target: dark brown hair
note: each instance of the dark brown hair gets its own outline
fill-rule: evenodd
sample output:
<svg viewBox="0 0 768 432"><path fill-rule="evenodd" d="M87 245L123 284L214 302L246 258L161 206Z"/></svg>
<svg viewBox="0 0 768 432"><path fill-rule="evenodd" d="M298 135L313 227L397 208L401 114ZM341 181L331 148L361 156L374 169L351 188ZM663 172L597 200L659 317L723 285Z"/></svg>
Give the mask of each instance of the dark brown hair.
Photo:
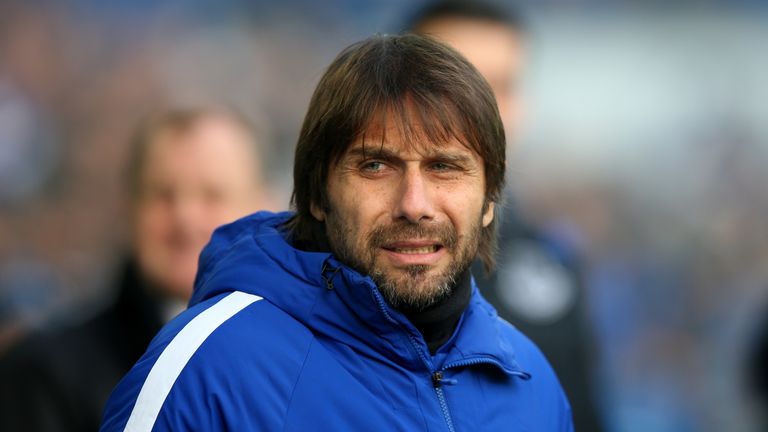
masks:
<svg viewBox="0 0 768 432"><path fill-rule="evenodd" d="M291 201L296 213L286 226L297 247L315 249L325 244L325 225L310 214L312 204L328 209L327 180L329 172L353 142L375 121L382 117L393 115L399 118L400 132L411 142L425 141L439 145L454 137L476 152L484 161L486 203L499 202L504 182L505 164L505 136L492 90L471 64L453 49L431 38L412 34L397 35L377 35L352 45L341 52L322 77L311 99L296 148L294 168L294 188ZM488 271L494 267L496 243L496 217L482 232L478 253ZM419 125L411 124L412 115L418 119Z"/></svg>

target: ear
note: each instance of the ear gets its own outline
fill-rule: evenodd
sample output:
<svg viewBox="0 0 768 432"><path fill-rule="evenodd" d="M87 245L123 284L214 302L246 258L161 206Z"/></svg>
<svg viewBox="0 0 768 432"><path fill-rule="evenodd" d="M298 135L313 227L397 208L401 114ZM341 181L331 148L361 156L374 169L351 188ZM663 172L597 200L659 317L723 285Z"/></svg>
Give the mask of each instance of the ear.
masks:
<svg viewBox="0 0 768 432"><path fill-rule="evenodd" d="M482 224L484 228L486 227L493 221L494 217L494 212L495 204L493 201L489 201L487 205L487 208L483 214L482 219Z"/></svg>
<svg viewBox="0 0 768 432"><path fill-rule="evenodd" d="M310 211L314 218L321 222L324 221L325 217L325 212L318 206L314 203L313 202L310 206Z"/></svg>

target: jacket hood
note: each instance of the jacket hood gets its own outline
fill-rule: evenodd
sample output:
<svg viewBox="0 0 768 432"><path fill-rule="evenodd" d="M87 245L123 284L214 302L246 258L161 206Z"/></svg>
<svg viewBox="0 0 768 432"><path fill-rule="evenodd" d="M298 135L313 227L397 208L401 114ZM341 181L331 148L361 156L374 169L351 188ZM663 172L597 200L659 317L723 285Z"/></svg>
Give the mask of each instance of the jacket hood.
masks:
<svg viewBox="0 0 768 432"><path fill-rule="evenodd" d="M302 251L293 247L286 239L281 226L294 214L290 212L277 213L259 212L217 229L200 256L198 272L190 307L214 296L233 291L240 291L260 296L308 327L317 337L341 341L362 353L372 350L415 368L429 366L435 361L447 366L480 362L496 366L506 373L528 377L516 362L513 348L498 333L504 330L495 310L481 297L473 283L472 297L451 339L431 359L427 346L418 330L399 312L387 304L371 279L339 262L331 253Z"/></svg>

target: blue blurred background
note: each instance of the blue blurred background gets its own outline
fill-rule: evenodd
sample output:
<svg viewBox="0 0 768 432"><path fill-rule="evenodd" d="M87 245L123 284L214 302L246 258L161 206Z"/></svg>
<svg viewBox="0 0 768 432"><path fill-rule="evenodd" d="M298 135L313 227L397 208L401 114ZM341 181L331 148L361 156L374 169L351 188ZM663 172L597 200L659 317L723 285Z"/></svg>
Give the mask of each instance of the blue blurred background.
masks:
<svg viewBox="0 0 768 432"><path fill-rule="evenodd" d="M768 7L761 1L653 1L549 0L517 4L528 20L528 66L523 83L525 126L521 140L512 147L509 182L529 217L558 228L582 249L589 266L588 317L595 333L600 412L612 431L756 431L761 413L746 390L745 360L768 309ZM395 32L422 2L401 0L251 1L4 1L0 2L0 354L31 329L65 314L87 313L110 295L100 290L112 274L127 229L122 184L128 137L139 117L158 106L214 102L233 103L260 122L272 138L268 174L287 208L293 147L312 91L324 68L343 47L376 32Z"/></svg>

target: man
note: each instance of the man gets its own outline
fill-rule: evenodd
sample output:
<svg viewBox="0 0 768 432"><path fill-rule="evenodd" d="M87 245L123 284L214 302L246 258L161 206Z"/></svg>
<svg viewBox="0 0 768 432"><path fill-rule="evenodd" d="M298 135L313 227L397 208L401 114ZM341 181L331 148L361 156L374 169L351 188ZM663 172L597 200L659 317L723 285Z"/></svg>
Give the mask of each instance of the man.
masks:
<svg viewBox="0 0 768 432"><path fill-rule="evenodd" d="M197 109L167 112L146 121L138 131L133 143L129 175L133 240L132 251L117 282L117 300L111 307L83 323L68 328L33 336L0 363L0 431L70 431L97 430L109 393L145 350L151 339L163 324L179 312L191 295L198 255L216 227L268 204L259 164L260 156L257 143L247 124L236 114L220 109Z"/></svg>
<svg viewBox="0 0 768 432"><path fill-rule="evenodd" d="M536 347L519 332L499 319L477 291L468 268L477 255L490 267L494 266L494 214L503 184L505 162L503 129L490 88L469 63L453 50L426 37L406 35L371 37L344 50L324 73L309 105L295 154L293 203L296 213L258 213L218 230L202 255L191 306L161 331L142 358L111 395L101 430L241 430L324 431L505 430L572 431L569 405L551 368Z"/></svg>
<svg viewBox="0 0 768 432"><path fill-rule="evenodd" d="M500 216L500 247L498 271L491 275L477 272L482 293L498 310L500 315L532 339L542 350L555 369L572 406L576 430L596 432L602 430L594 402L591 359L593 343L585 309L584 278L580 256L568 240L552 230L526 220L514 203L514 196L507 190L506 205ZM525 55L524 44L525 30L523 20L514 10L505 10L484 2L445 0L429 4L410 19L408 25L413 31L432 36L449 44L466 57L488 81L495 94L508 137L516 137L522 124L523 106L519 90Z"/></svg>
<svg viewBox="0 0 768 432"><path fill-rule="evenodd" d="M215 228L250 213L260 206L271 206L271 197L262 172L262 149L266 146L254 133L252 126L240 114L224 109L211 108L174 111L149 120L138 132L131 161L129 185L135 208L133 212L134 240L137 261L148 281L162 291L165 298L174 299L182 304L182 310L191 295L199 255Z"/></svg>

